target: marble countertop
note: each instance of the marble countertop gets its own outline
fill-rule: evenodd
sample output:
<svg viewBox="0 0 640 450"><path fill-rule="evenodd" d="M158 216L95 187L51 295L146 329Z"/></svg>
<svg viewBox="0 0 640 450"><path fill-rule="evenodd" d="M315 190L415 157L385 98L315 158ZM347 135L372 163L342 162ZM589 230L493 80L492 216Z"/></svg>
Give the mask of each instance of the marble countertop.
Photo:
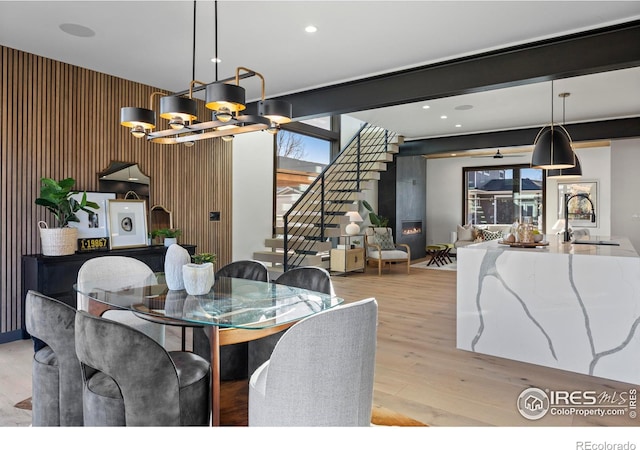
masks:
<svg viewBox="0 0 640 450"><path fill-rule="evenodd" d="M639 257L638 253L627 237L608 236L592 236L585 240L591 242L597 242L601 241L615 243L620 245L577 244L572 242L566 243L562 242L562 236L554 235L546 235L545 240L549 245L540 247L530 248L524 248L512 247L502 244L498 240L488 241L463 247L457 250L470 249L478 249L501 248L508 251L527 252L538 252L558 254L567 254L618 257Z"/></svg>

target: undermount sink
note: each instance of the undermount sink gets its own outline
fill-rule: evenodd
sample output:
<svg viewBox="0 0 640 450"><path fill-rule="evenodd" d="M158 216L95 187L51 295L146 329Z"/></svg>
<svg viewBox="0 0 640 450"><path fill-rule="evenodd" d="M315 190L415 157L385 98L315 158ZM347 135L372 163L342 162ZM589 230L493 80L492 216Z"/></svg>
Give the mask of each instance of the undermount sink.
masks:
<svg viewBox="0 0 640 450"><path fill-rule="evenodd" d="M594 240L578 240L573 242L573 244L577 244L596 245L607 245L617 246L621 245L617 242L612 241Z"/></svg>

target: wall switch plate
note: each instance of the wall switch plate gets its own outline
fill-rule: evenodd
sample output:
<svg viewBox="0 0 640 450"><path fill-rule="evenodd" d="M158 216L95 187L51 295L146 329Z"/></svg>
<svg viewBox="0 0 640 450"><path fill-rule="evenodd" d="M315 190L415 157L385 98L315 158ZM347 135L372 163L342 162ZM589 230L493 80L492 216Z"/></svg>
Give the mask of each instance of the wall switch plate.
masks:
<svg viewBox="0 0 640 450"><path fill-rule="evenodd" d="M209 215L209 220L212 221L220 221L220 212L210 212Z"/></svg>

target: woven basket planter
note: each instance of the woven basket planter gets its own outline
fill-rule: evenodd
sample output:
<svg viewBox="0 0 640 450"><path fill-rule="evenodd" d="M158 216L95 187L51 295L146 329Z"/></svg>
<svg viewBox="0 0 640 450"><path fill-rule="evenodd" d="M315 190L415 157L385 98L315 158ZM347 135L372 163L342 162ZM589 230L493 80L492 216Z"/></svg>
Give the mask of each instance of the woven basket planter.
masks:
<svg viewBox="0 0 640 450"><path fill-rule="evenodd" d="M41 221L37 223L39 224L42 248L42 254L46 256L61 256L74 254L77 248L77 243L78 229L70 227L60 228L49 228L45 222Z"/></svg>

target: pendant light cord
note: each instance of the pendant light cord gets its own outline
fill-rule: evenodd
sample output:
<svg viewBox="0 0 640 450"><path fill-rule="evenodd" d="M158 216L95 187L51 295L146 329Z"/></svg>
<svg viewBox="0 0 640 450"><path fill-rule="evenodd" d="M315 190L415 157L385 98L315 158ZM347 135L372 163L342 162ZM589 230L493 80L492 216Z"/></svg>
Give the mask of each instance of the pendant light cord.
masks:
<svg viewBox="0 0 640 450"><path fill-rule="evenodd" d="M217 12L218 8L218 1L216 0L214 2L214 35L215 40L214 45L215 72L215 81L218 82L218 67L219 63L218 54L218 16Z"/></svg>
<svg viewBox="0 0 640 450"><path fill-rule="evenodd" d="M192 56L192 75L191 79L194 80L196 79L195 74L195 68L196 46L196 7L197 1L194 0L193 5L193 33Z"/></svg>

